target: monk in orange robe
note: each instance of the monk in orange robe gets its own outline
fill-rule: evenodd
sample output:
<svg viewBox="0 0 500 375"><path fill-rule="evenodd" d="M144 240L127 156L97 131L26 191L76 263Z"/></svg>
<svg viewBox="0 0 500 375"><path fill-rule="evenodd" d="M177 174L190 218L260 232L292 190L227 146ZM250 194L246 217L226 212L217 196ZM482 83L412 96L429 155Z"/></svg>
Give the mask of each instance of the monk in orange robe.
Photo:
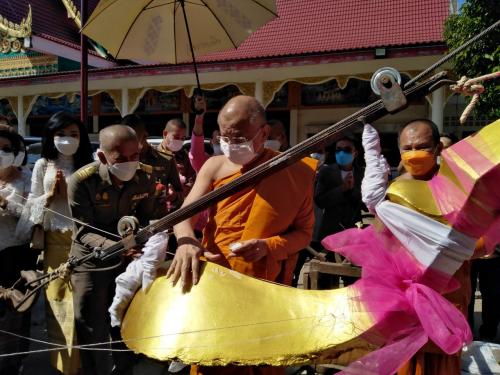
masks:
<svg viewBox="0 0 500 375"><path fill-rule="evenodd" d="M406 124L401 131L399 138L399 144L402 160L406 173L398 178L406 179L430 180L439 170L437 159L443 147L440 141L438 129L434 123L428 120L415 120ZM399 369L397 375L460 375L461 352L451 355L447 355L430 340L426 345L413 356L403 367ZM471 298L470 277L470 262L466 261L454 274L454 278L460 283L460 287L456 290L443 296L451 302L467 317L468 305Z"/></svg>
<svg viewBox="0 0 500 375"><path fill-rule="evenodd" d="M180 278L184 289L196 284L199 277L199 258L203 255L209 260L250 276L286 284L290 284L299 251L310 243L314 221L312 196L316 164L315 160L306 158L267 178L257 184L219 202L210 208L208 222L204 230L202 244L197 241L193 231L194 218L178 224L174 229L179 245L175 256L167 275L175 283ZM208 192L223 186L246 172L279 154L263 146L269 135L269 128L265 121L264 109L254 97L238 96L229 101L218 115L223 155L209 158L203 166L190 193L185 200L184 205L190 204ZM284 374L284 368L267 366L236 366L212 367L192 366L191 374L216 374L271 375Z"/></svg>

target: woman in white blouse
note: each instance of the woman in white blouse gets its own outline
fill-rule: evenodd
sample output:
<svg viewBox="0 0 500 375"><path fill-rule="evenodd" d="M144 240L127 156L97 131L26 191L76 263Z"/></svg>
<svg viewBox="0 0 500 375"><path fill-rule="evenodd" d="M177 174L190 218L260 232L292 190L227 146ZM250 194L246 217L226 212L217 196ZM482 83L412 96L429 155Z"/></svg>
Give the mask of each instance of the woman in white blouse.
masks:
<svg viewBox="0 0 500 375"><path fill-rule="evenodd" d="M67 261L72 241L71 237L73 226L67 196L67 184L72 173L81 167L92 162L92 151L87 131L80 121L65 113L60 112L53 115L45 126L42 141L41 159L36 162L33 170L31 190L28 203L29 209L29 223L34 224L42 224L45 230L44 265L44 271L50 271L56 269L60 264ZM75 343L73 304L70 285L62 280L58 279L49 284L45 292L46 298L46 318L49 341L54 343L71 345ZM60 371L68 375L77 373L79 364L76 352L69 350L62 350L57 352L51 352L51 364Z"/></svg>
<svg viewBox="0 0 500 375"><path fill-rule="evenodd" d="M6 125L0 125L0 284L4 287L10 287L20 278L20 271L34 269L37 254L28 247L29 237L19 238L13 235L22 212L24 204L29 192L31 183L31 172L26 168L21 167L25 160L24 144L21 137L13 129ZM0 299L0 329L24 336L29 336L30 322L30 312L19 313L14 311L5 300ZM28 350L27 342L10 335L0 333L0 353L7 353L20 352ZM22 358L18 356L0 358L0 374L18 374Z"/></svg>

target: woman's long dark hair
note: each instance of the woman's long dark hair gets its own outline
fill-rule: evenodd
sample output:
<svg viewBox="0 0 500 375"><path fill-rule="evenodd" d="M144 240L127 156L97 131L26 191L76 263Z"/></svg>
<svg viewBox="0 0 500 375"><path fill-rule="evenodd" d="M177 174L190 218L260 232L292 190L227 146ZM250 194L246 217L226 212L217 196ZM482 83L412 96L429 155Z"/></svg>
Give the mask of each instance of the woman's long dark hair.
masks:
<svg viewBox="0 0 500 375"><path fill-rule="evenodd" d="M44 129L44 133L42 139L42 145L41 156L49 160L55 160L58 158L59 154L54 144L54 137L56 132L69 126L74 124L78 126L80 133L80 139L79 146L76 152L73 156L75 170L76 170L92 162L93 161L91 144L89 139L87 130L84 127L81 121L64 112L58 112L49 119Z"/></svg>

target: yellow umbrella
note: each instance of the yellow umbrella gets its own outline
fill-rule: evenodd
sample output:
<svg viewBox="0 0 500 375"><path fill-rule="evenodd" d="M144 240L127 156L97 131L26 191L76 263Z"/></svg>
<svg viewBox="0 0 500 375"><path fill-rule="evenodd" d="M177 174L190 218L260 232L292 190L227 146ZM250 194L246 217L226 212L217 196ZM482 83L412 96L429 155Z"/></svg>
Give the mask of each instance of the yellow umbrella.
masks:
<svg viewBox="0 0 500 375"><path fill-rule="evenodd" d="M105 47L111 55L118 59L143 60L166 63L178 63L193 60L198 86L199 82L195 58L208 53L235 48L259 27L277 16L275 0L101 0L83 28L82 32Z"/></svg>

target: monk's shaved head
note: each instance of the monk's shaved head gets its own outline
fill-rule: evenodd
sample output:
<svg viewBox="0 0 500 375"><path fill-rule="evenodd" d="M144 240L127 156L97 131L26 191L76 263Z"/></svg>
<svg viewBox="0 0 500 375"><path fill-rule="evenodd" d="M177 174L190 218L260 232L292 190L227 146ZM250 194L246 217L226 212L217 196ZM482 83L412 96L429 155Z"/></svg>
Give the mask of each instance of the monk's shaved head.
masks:
<svg viewBox="0 0 500 375"><path fill-rule="evenodd" d="M238 128L255 129L263 126L266 122L265 115L265 111L263 107L256 98L250 96L240 95L229 100L220 111L218 118L219 125L223 124L233 126Z"/></svg>
<svg viewBox="0 0 500 375"><path fill-rule="evenodd" d="M178 129L185 129L187 128L185 123L179 118L175 118L170 120L166 123L165 130L165 131L170 132L172 132Z"/></svg>
<svg viewBox="0 0 500 375"><path fill-rule="evenodd" d="M123 144L130 141L138 141L136 133L131 127L124 125L112 125L107 127L100 131L99 135L100 149L103 151L109 152L114 150L118 148Z"/></svg>

